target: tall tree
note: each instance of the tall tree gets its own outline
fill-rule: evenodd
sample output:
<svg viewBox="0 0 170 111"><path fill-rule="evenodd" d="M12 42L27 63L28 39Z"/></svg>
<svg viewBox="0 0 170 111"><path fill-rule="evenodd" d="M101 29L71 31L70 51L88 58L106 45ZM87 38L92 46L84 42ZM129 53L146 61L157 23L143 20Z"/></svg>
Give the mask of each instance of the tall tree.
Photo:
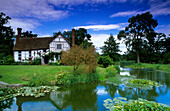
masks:
<svg viewBox="0 0 170 111"><path fill-rule="evenodd" d="M0 59L1 59L5 56L14 54L13 53L13 38L12 40L14 33L11 27L9 26L4 25L7 24L11 18L10 17L5 15L5 14L1 12L0 15Z"/></svg>
<svg viewBox="0 0 170 111"><path fill-rule="evenodd" d="M108 55L111 59L112 57L113 61L118 61L119 60L119 56L118 52L120 51L119 48L119 43L116 43L116 41L113 36L114 35L110 35L110 37L106 40L108 41L104 42L105 45L101 47L103 55Z"/></svg>
<svg viewBox="0 0 170 111"><path fill-rule="evenodd" d="M153 15L151 14L149 13L151 12L145 12L147 13L138 14L135 16L133 16L128 20L129 24L126 28L125 26L125 30L120 31L118 35L119 40L120 39L124 38L125 39L125 43L128 49L128 50L132 50L136 52L137 60L138 64L140 61L140 51L142 50L144 41L147 35L153 32L154 32L154 28L158 26L157 20L153 19Z"/></svg>
<svg viewBox="0 0 170 111"><path fill-rule="evenodd" d="M92 42L88 42L91 40L91 35L87 33L87 30L83 28L79 28L78 30L75 30L75 45L79 45L77 46L82 45L84 49L85 48L86 48L92 45ZM69 43L72 43L72 31L64 31L63 34L66 38L69 38L67 39L71 42Z"/></svg>

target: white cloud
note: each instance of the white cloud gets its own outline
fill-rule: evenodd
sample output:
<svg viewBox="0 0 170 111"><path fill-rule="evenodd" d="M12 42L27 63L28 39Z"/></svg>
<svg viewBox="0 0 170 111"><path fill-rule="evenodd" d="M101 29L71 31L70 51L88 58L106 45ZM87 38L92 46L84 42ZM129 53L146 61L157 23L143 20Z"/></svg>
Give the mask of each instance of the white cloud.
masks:
<svg viewBox="0 0 170 111"><path fill-rule="evenodd" d="M33 18L43 20L58 20L64 18L68 16L68 11L58 10L54 9L54 8L51 4L50 6L47 0L40 0L42 1L36 0L16 0L18 1L14 0L1 0L0 3L0 11L1 11L13 18Z"/></svg>
<svg viewBox="0 0 170 111"><path fill-rule="evenodd" d="M11 23L7 25L9 26L13 26L11 27L13 28L15 32L17 32L17 28L22 28L24 32L25 31L30 31L34 29L38 26L40 25L42 25L35 20L29 19L17 19L15 18L8 21Z"/></svg>
<svg viewBox="0 0 170 111"><path fill-rule="evenodd" d="M110 35L108 34L91 34L92 38L91 36L91 40L95 46L97 50L97 53L98 51L101 55L101 51L100 47L104 46L104 42L108 39ZM122 52L119 53L122 54L127 51L126 47L124 43L122 43L122 39L120 42L117 38L117 35L113 35L116 40L117 43L120 43L119 48Z"/></svg>
<svg viewBox="0 0 170 111"><path fill-rule="evenodd" d="M162 25L157 27L156 31L160 33L166 33L164 34L169 35L170 33L170 24L166 24L168 25Z"/></svg>
<svg viewBox="0 0 170 111"><path fill-rule="evenodd" d="M102 25L96 25L82 26L77 26L73 28L77 29L82 28L94 30L93 31L105 30L109 30L113 29L122 30L125 26L127 23L118 23L120 24L116 24Z"/></svg>
<svg viewBox="0 0 170 111"><path fill-rule="evenodd" d="M118 12L118 13L113 14L110 16L111 18L116 17L120 17L133 16L137 14L139 14L150 11L154 16L163 15L169 15L170 13L170 9L169 4L170 6L170 1L163 2L161 1L162 2L155 0L157 1L152 1L152 0L148 3L150 3L150 8L148 10L140 11L135 10L131 11Z"/></svg>

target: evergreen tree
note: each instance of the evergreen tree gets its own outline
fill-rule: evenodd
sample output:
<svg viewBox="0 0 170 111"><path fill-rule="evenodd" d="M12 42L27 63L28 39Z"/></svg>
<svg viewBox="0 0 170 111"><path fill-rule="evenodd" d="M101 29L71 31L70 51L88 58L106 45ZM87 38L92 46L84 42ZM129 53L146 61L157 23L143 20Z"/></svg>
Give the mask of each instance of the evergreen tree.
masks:
<svg viewBox="0 0 170 111"><path fill-rule="evenodd" d="M0 60L4 59L2 58L9 55L13 55L13 39L12 39L14 34L13 30L10 26L6 26L6 25L9 21L11 19L10 17L5 15L5 14L1 12L0 15Z"/></svg>
<svg viewBox="0 0 170 111"><path fill-rule="evenodd" d="M111 59L112 57L113 61L118 61L119 60L119 56L118 52L120 51L119 48L119 43L116 43L116 41L113 36L114 35L110 35L110 37L106 40L108 41L104 42L105 45L101 47L103 55L107 55L106 56L108 55Z"/></svg>

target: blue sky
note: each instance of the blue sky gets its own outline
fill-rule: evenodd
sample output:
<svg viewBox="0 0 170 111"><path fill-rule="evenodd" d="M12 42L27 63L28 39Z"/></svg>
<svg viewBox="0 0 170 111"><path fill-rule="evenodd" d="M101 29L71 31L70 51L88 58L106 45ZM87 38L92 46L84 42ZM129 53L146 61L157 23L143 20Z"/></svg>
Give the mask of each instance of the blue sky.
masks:
<svg viewBox="0 0 170 111"><path fill-rule="evenodd" d="M116 36L120 30L127 26L129 18L137 14L140 14L149 11L153 14L154 18L158 20L158 26L155 30L159 32L162 32L166 34L170 34L170 0L0 0L0 12L3 12L12 18L9 24L14 30L16 32L17 27L21 27L25 31L32 31L37 34L41 37L45 37L52 36L54 32L58 32L59 31L63 32L65 30L70 30L73 28L86 28L92 36L92 41L98 50L104 43L109 36L109 34ZM117 40L117 42L120 42L120 50L126 51L125 45L120 41Z"/></svg>

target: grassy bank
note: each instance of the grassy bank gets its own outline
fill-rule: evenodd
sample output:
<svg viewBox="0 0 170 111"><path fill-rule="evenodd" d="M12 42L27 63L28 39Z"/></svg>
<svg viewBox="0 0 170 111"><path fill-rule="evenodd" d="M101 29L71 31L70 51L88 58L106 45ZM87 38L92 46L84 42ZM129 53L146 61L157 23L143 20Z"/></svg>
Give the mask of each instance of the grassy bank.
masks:
<svg viewBox="0 0 170 111"><path fill-rule="evenodd" d="M83 74L82 71L77 72L77 74L73 74L73 67L71 66L55 66L43 65L45 66L39 65L13 65L15 66L9 65L0 65L0 76L1 74L0 81L2 81L11 84L25 84L30 86L45 85L49 85L61 84L69 85L73 84L90 82L98 80L99 81L105 81L110 77L114 76L117 74L117 70L112 66L107 68L97 67L97 70L95 74Z"/></svg>
<svg viewBox="0 0 170 111"><path fill-rule="evenodd" d="M137 63L139 64L135 64L127 66L128 67L138 69L142 69L147 68L151 69L160 70L168 72L170 72L170 65L166 64L155 64L141 63Z"/></svg>
<svg viewBox="0 0 170 111"><path fill-rule="evenodd" d="M37 65L18 65L14 66L10 65L0 65L0 74L2 77L1 76L0 81L3 81L10 84L17 84L15 83L24 84L28 84L30 80L31 80L33 76L38 75L36 76L41 76L42 78L47 79L45 80L52 79L57 73L57 72L65 70L71 71L74 68L71 66L51 66L45 65L47 66Z"/></svg>

